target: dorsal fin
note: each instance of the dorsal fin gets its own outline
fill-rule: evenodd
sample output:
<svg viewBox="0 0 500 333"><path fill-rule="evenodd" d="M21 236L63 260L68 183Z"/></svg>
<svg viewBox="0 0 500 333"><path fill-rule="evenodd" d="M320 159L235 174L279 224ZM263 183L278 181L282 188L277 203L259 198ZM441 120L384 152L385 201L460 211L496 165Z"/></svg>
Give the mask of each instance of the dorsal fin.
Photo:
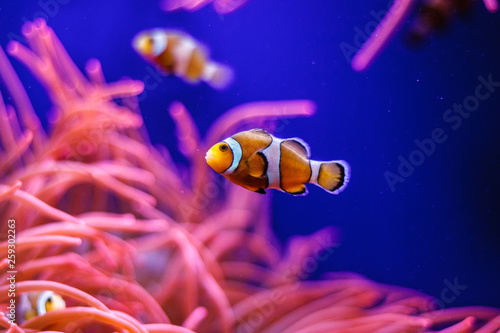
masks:
<svg viewBox="0 0 500 333"><path fill-rule="evenodd" d="M262 135L267 137L271 136L271 134L265 130L264 129L257 128L253 129L249 130L249 131L259 135Z"/></svg>
<svg viewBox="0 0 500 333"><path fill-rule="evenodd" d="M310 150L308 145L302 139L298 138L291 138L283 141L282 145L285 145L297 152L300 156L301 155L307 159L311 158L310 157Z"/></svg>
<svg viewBox="0 0 500 333"><path fill-rule="evenodd" d="M264 154L260 152L256 152L248 159L249 173L250 176L257 177L262 177L266 175L267 171L268 163L266 158Z"/></svg>

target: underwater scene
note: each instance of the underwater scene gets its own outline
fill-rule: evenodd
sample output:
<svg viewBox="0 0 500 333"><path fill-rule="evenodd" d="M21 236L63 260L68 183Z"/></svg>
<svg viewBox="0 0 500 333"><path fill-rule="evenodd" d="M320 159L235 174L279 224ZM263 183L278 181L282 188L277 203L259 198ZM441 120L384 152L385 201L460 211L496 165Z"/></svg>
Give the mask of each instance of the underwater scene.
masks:
<svg viewBox="0 0 500 333"><path fill-rule="evenodd" d="M43 0L0 2L0 332L245 332L360 332L500 332L500 23L498 0L355 1L255 0L109 0L105 1Z"/></svg>

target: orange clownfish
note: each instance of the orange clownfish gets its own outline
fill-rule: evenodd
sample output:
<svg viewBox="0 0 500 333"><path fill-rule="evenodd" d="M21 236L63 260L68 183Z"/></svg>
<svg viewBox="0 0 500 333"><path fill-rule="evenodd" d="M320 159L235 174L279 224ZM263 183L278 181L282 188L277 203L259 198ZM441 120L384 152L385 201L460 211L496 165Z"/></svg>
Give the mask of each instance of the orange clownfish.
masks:
<svg viewBox="0 0 500 333"><path fill-rule="evenodd" d="M132 42L133 48L144 58L148 61L158 66L161 70L167 74L173 74L188 82L195 83L200 81L204 81L213 87L219 89L225 88L232 81L232 70L224 65L214 62L208 58L208 54L200 43L190 36L182 32L162 29L160 28L141 32L135 36Z"/></svg>
<svg viewBox="0 0 500 333"><path fill-rule="evenodd" d="M337 194L345 190L350 178L350 167L346 161L333 161L323 162L310 159L310 151L308 145L299 138L280 139L261 129L254 129L247 131L240 132L216 144L209 149L206 155L206 160L209 166L232 182L249 190L264 194L266 188L274 188L293 195L305 195L308 193L305 183L311 183L317 185L330 193Z"/></svg>
<svg viewBox="0 0 500 333"><path fill-rule="evenodd" d="M61 296L49 290L41 292L30 292L21 294L19 304L19 310L21 322L26 321L36 316L40 316L50 311L55 310L64 309L66 306L65 302Z"/></svg>

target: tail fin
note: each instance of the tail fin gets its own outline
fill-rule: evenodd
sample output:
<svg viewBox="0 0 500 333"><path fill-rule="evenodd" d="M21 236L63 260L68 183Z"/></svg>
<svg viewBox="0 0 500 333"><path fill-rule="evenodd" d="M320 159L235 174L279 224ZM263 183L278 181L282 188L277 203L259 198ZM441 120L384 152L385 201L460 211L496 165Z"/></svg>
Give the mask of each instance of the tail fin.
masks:
<svg viewBox="0 0 500 333"><path fill-rule="evenodd" d="M351 170L349 164L344 161L333 161L325 162L311 161L312 175L311 182L322 188L328 192L334 194L338 194L342 192L346 187L350 179Z"/></svg>
<svg viewBox="0 0 500 333"><path fill-rule="evenodd" d="M226 88L233 80L234 75L232 69L224 65L215 62L211 62L206 65L202 76L204 81L214 88L220 90Z"/></svg>

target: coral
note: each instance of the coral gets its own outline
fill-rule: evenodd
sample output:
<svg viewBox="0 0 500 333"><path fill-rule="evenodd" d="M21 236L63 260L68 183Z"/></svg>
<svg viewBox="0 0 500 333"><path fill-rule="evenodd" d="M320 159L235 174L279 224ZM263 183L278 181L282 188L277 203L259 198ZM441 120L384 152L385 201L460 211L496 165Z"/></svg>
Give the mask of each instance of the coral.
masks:
<svg viewBox="0 0 500 333"><path fill-rule="evenodd" d="M365 43L352 60L351 65L354 70L361 71L366 70L387 44L403 21L417 4L417 0L395 0L382 20ZM472 0L465 0L461 1L453 0L427 0L421 7L421 13L416 19L413 25L410 38L414 42L418 42L433 32L434 30L442 28L456 12L462 12L468 10ZM493 13L498 10L499 5L497 0L483 0L487 10Z"/></svg>
<svg viewBox="0 0 500 333"><path fill-rule="evenodd" d="M0 101L1 182L0 189L0 225L3 236L15 221L17 302L22 293L50 290L62 295L68 306L21 322L19 312L15 325L0 315L0 328L10 332L63 331L105 332L112 328L121 332L415 332L472 332L494 332L500 328L500 310L480 307L434 310L436 302L430 297L405 288L383 285L350 273L331 274L320 281L305 280L318 263L330 255L337 242L337 234L333 228L323 229L310 236L294 237L283 250L277 243L270 228L269 198L221 181L205 164L204 153L207 147L238 129L253 127L272 128L281 117L306 116L314 114L314 104L309 101L258 102L242 105L222 115L202 139L191 116L180 102L170 106L170 115L176 124L180 150L190 162L188 166L176 165L165 148L152 146L143 127L136 96L143 88L143 83L128 79L106 84L98 60L89 60L85 75L78 70L53 32L41 19L22 28L30 48L12 41L7 51L26 65L45 87L53 103L50 132L43 129L20 82L0 48L0 74L12 98L15 108ZM11 263L5 256L9 243L6 239L0 245L1 260L0 309L7 313L9 303L7 278Z"/></svg>

